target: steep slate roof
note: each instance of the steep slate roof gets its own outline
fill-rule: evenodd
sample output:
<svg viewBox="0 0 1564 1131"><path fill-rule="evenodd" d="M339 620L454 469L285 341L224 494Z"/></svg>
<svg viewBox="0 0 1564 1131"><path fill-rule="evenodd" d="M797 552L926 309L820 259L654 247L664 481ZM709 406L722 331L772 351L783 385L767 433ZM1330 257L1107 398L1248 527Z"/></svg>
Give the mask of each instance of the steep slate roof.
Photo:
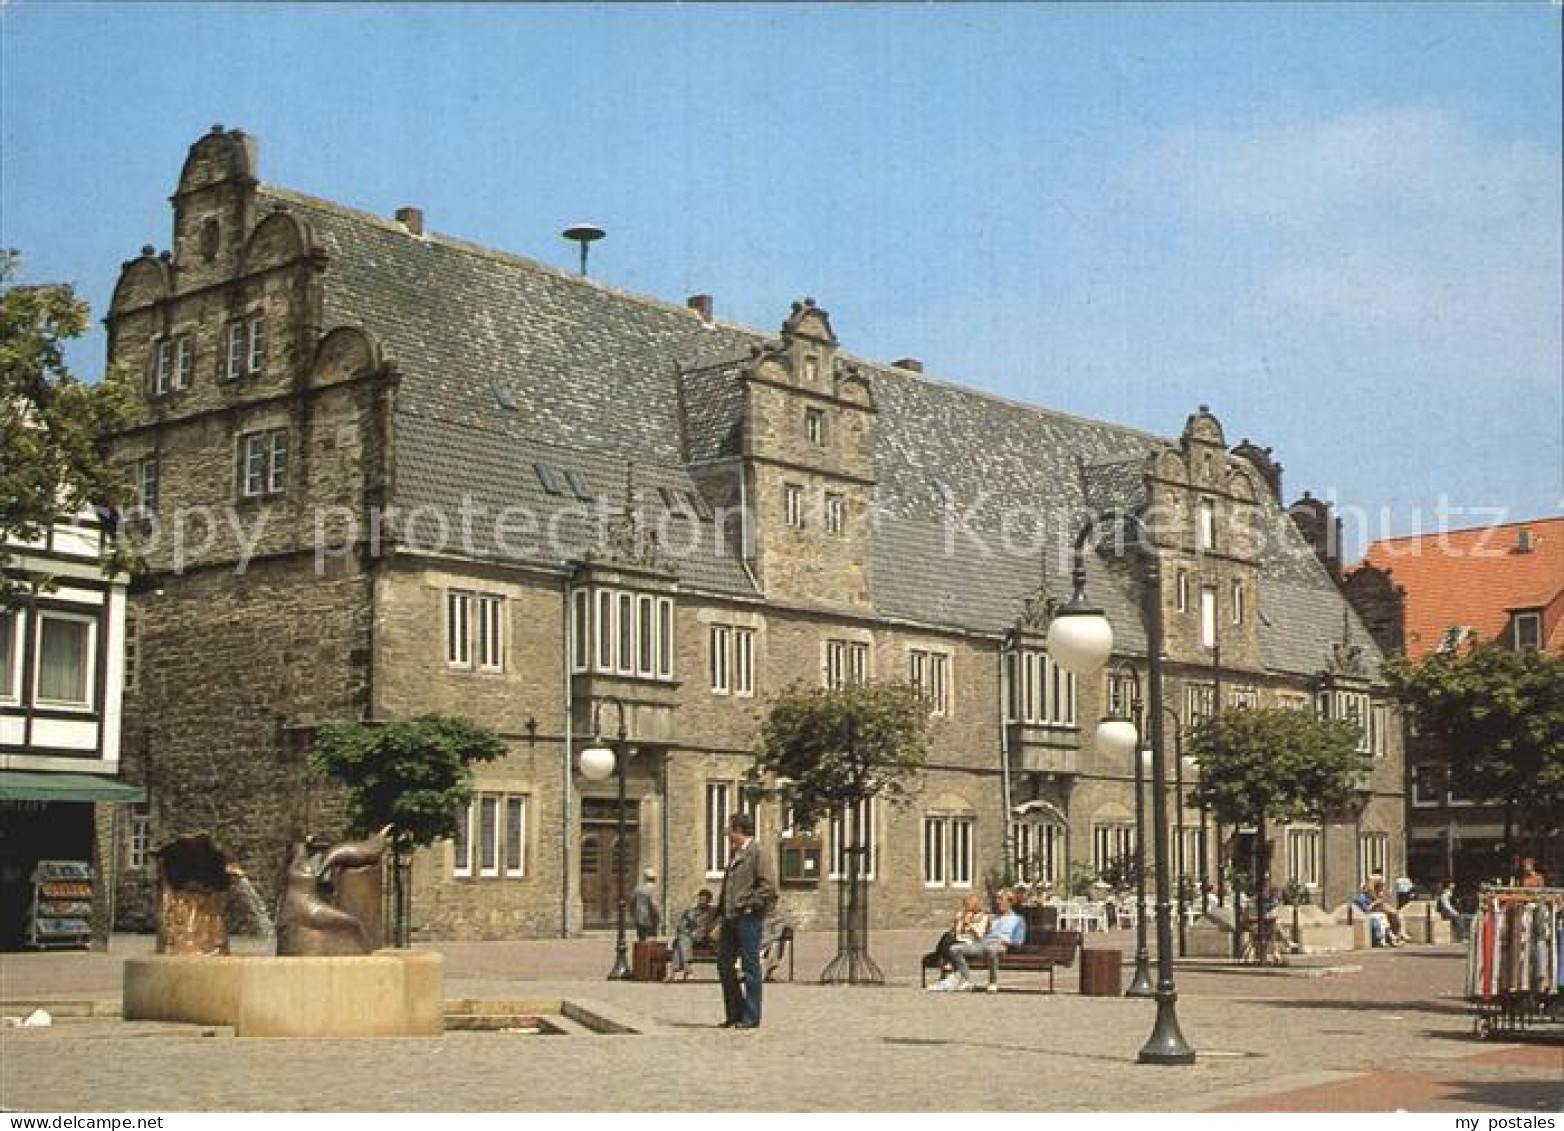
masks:
<svg viewBox="0 0 1564 1131"><path fill-rule="evenodd" d="M546 493L534 463L579 469L615 507L623 502L626 462L644 499L661 487L693 492L689 466L737 454L743 410L739 374L751 347L772 337L740 325L704 323L695 312L442 236L414 236L398 223L269 186L259 189L262 209L283 208L306 219L329 254L324 328L359 326L377 339L402 373L395 426L395 505L402 511L425 506L456 516L465 496L490 515L518 503L545 520L557 514L566 552L540 553L519 536L497 545L486 522L474 522L477 544L455 552L558 564L591 543L593 520L576 500ZM872 382L878 410L871 594L878 615L995 634L1014 624L1023 600L1038 590L1047 556L1049 592L1068 596L1067 551L1086 511L1143 505L1147 454L1173 441L1125 427L1077 418L853 358ZM1319 672L1341 632L1342 597L1280 508L1262 491L1271 531L1260 610L1265 663L1276 671ZM1093 555L1088 558L1089 592L1106 608L1123 651L1145 651L1137 587L1125 565ZM737 596L758 596L749 572L722 545L709 521L699 520L699 550L676 559L680 580L689 587ZM1378 655L1355 616L1348 618L1353 640Z"/></svg>
<svg viewBox="0 0 1564 1131"><path fill-rule="evenodd" d="M1564 649L1564 517L1376 541L1368 547L1364 561L1389 572L1391 582L1406 590L1406 646L1409 656L1418 659L1439 647L1449 627L1467 626L1479 639L1494 640L1507 631L1512 609L1543 609L1543 641L1549 650ZM1516 551L1522 529L1530 530L1533 548L1527 554Z"/></svg>

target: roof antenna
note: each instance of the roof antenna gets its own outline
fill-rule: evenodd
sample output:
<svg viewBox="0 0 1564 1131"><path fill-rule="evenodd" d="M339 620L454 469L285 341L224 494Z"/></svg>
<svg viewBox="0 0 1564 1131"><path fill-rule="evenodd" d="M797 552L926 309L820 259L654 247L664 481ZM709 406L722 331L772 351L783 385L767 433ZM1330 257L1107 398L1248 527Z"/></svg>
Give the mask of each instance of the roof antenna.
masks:
<svg viewBox="0 0 1564 1131"><path fill-rule="evenodd" d="M561 234L564 239L578 243L580 248L580 274L585 278L588 274L588 256L590 244L603 238L607 232L592 223L584 222L575 224L565 229Z"/></svg>

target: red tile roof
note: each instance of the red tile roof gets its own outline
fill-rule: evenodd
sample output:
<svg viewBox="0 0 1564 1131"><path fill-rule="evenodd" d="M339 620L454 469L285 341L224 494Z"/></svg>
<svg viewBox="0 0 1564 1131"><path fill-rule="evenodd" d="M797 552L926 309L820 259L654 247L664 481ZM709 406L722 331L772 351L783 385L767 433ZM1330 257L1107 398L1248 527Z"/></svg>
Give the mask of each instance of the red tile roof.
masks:
<svg viewBox="0 0 1564 1131"><path fill-rule="evenodd" d="M1549 650L1564 651L1564 517L1382 540L1369 545L1364 562L1390 572L1390 581L1406 590L1406 647L1413 659L1437 649L1451 626L1466 626L1480 640L1508 639L1512 610L1538 609L1543 611L1543 638ZM1531 551L1520 552L1522 531L1529 531Z"/></svg>

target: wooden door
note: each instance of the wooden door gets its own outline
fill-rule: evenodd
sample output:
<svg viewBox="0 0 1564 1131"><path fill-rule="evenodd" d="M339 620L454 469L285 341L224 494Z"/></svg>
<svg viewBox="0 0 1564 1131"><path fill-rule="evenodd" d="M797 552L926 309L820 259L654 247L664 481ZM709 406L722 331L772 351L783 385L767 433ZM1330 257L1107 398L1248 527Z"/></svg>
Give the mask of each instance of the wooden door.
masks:
<svg viewBox="0 0 1564 1131"><path fill-rule="evenodd" d="M618 842L617 823L609 821L588 820L583 823L580 851L580 882L584 911L584 925L588 928L614 927L617 921L617 901L615 871L615 847ZM639 840L637 825L627 821L624 834L624 895L626 899L638 881L640 871Z"/></svg>

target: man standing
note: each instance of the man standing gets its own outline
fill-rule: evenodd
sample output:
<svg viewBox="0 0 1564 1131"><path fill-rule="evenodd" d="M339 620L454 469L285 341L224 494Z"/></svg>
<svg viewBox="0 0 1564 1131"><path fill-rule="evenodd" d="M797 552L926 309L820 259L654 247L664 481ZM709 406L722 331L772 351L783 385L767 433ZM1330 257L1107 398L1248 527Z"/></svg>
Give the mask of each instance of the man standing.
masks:
<svg viewBox="0 0 1564 1131"><path fill-rule="evenodd" d="M730 855L719 898L722 925L718 948L717 965L724 998L725 1028L754 1029L760 1024L763 977L760 949L765 917L777 900L777 886L773 864L754 841L754 817L740 812L730 818L727 831ZM735 967L735 959L742 960L743 978L741 986Z"/></svg>
<svg viewBox="0 0 1564 1131"><path fill-rule="evenodd" d="M657 875L654 869L646 868L643 872L642 882L633 889L630 899L630 912L636 931L638 941L644 941L655 936L658 931L660 924L656 883Z"/></svg>

